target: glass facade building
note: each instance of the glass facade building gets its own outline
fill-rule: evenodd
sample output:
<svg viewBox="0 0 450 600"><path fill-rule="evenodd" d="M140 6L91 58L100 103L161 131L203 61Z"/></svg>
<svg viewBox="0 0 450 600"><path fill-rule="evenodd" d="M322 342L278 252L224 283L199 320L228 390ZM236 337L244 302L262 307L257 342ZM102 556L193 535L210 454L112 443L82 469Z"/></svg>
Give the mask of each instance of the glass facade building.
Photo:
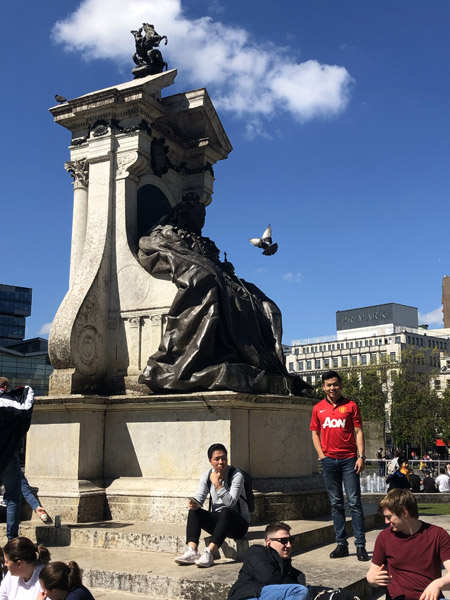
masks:
<svg viewBox="0 0 450 600"><path fill-rule="evenodd" d="M31 315L32 289L10 285L0 284L0 375L9 379L11 388L27 384L33 388L36 395L48 395L49 378L53 370L48 354L48 340L41 338L36 338L25 340L25 325L26 317Z"/></svg>
<svg viewBox="0 0 450 600"><path fill-rule="evenodd" d="M49 386L49 377L53 371L53 367L50 363L47 350L47 340L39 339L46 348L38 352L21 352L10 348L0 347L0 375L8 378L10 383L11 388L27 384L33 388L36 395L47 395Z"/></svg>
<svg viewBox="0 0 450 600"><path fill-rule="evenodd" d="M16 342L23 340L25 336L25 323L26 317L31 315L32 289L28 288L9 285L0 284L0 346L7 346Z"/></svg>

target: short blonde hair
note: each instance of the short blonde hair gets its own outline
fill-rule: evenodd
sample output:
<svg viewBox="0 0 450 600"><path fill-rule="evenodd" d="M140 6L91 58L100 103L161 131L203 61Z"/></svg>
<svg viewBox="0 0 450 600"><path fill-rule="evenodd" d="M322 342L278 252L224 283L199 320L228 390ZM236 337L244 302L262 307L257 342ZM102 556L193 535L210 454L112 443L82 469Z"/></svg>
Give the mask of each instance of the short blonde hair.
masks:
<svg viewBox="0 0 450 600"><path fill-rule="evenodd" d="M0 377L0 388L7 387L9 386L9 382L8 378L4 377Z"/></svg>
<svg viewBox="0 0 450 600"><path fill-rule="evenodd" d="M400 518L403 514L406 509L410 517L418 519L419 515L417 502L411 491L407 489L392 489L379 503L378 508L378 512L383 514L384 509L387 509Z"/></svg>

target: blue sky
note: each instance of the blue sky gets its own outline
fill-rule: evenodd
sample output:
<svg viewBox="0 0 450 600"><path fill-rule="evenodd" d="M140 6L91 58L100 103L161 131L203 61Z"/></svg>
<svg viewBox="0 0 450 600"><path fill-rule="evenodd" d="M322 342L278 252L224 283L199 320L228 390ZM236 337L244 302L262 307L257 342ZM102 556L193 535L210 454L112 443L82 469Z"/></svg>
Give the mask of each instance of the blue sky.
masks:
<svg viewBox="0 0 450 600"><path fill-rule="evenodd" d="M275 3L264 0L163 0L89 0L82 2L48 0L44 3L8 3L2 10L5 25L1 39L3 92L1 96L2 116L1 180L3 225L0 282L33 287L33 314L28 320L27 337L44 336L68 287L73 185L63 166L69 155L70 132L53 123L48 107L53 106L55 92L71 98L131 79L133 39L129 32L144 21L153 22L159 33L169 35L169 45L163 47L164 59L179 72L174 86L165 95L206 86L234 148L228 159L216 165L215 191L204 231L229 256L239 276L257 284L280 305L284 319L285 341L335 333L335 311L393 301L417 307L431 327L443 326L440 312L442 276L450 273L450 147L450 3L446 0L301 0ZM269 222L280 247L275 257L265 257L248 243L248 238L260 235Z"/></svg>

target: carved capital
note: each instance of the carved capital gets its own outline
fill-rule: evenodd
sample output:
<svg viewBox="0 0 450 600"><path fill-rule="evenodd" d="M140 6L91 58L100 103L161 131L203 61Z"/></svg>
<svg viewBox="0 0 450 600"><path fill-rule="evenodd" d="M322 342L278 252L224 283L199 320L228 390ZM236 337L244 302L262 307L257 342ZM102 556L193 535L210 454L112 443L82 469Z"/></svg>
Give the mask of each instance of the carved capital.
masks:
<svg viewBox="0 0 450 600"><path fill-rule="evenodd" d="M89 179L89 164L87 158L86 158L73 161L69 161L64 164L65 169L73 179L73 185L75 189L81 187L88 187Z"/></svg>
<svg viewBox="0 0 450 600"><path fill-rule="evenodd" d="M141 318L138 316L132 316L134 317L129 317L128 320L131 328L136 328L140 327L141 323Z"/></svg>

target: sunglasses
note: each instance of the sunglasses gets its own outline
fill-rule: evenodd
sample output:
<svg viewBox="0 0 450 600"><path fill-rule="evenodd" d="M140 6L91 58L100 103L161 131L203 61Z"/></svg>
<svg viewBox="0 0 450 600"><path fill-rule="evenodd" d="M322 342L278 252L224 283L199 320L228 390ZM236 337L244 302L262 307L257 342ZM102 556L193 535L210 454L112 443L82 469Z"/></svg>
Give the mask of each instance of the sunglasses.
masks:
<svg viewBox="0 0 450 600"><path fill-rule="evenodd" d="M290 537L274 538L268 538L272 541L276 541L285 546L289 543L292 544L293 540L293 537L289 536Z"/></svg>

